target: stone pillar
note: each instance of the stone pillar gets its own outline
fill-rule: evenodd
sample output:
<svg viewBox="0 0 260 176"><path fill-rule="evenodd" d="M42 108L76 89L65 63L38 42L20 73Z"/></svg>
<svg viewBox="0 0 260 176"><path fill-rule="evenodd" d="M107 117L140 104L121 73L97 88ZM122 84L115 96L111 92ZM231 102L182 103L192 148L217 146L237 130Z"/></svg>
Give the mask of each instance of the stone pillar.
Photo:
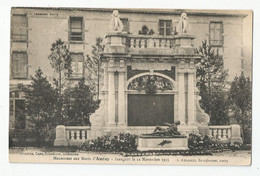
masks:
<svg viewBox="0 0 260 176"><path fill-rule="evenodd" d="M241 137L240 126L238 125L231 125L231 144L232 144L236 143L234 142L243 143L243 141Z"/></svg>
<svg viewBox="0 0 260 176"><path fill-rule="evenodd" d="M109 81L108 88L108 126L114 126L115 124L115 73L112 71L108 71L108 77Z"/></svg>
<svg viewBox="0 0 260 176"><path fill-rule="evenodd" d="M186 126L185 119L185 93L184 76L184 72L179 72L178 75L178 81L179 79L178 84L178 119L180 122L180 126Z"/></svg>
<svg viewBox="0 0 260 176"><path fill-rule="evenodd" d="M119 72L118 87L118 125L120 126L124 126L126 122L125 111L125 85L124 87L125 83L125 72Z"/></svg>
<svg viewBox="0 0 260 176"><path fill-rule="evenodd" d="M188 75L188 125L190 126L194 126L195 124L195 102L194 95L195 97L194 91L195 87L194 82L194 72L190 72Z"/></svg>
<svg viewBox="0 0 260 176"><path fill-rule="evenodd" d="M54 146L68 146L68 142L66 136L66 131L65 126L62 125L58 125L56 128L56 138L54 142Z"/></svg>

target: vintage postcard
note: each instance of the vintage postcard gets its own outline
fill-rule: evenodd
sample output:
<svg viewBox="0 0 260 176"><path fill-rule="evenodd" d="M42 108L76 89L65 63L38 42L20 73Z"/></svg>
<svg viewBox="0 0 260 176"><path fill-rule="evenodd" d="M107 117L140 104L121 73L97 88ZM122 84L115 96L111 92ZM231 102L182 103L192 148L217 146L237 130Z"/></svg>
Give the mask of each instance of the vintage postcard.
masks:
<svg viewBox="0 0 260 176"><path fill-rule="evenodd" d="M9 162L49 163L133 164L184 165L251 165L252 123L252 11L248 10L148 9L69 8L13 7L11 11L10 67Z"/></svg>

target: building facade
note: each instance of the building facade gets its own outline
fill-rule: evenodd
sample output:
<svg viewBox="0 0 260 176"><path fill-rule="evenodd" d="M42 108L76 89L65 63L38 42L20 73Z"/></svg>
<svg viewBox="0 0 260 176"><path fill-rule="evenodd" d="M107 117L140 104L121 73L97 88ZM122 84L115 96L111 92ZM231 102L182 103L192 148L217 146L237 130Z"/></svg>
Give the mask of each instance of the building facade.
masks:
<svg viewBox="0 0 260 176"><path fill-rule="evenodd" d="M18 91L17 86L20 83L26 84L30 83L30 75L34 75L36 70L40 67L43 71L44 75L51 77L56 74L50 64L48 57L50 53L51 44L59 38L66 42L71 53L73 73L71 82L89 76L85 66L86 56L91 55L92 47L95 44L97 36L105 39L105 36L109 30L112 9L96 9L84 8L80 9L62 8L13 8L11 16L10 82L10 128L26 128L26 118L23 113L24 108L24 96ZM246 75L251 75L251 60L250 56L246 57L245 47L243 45L243 21L249 12L227 11L211 11L185 10L185 11L188 15L191 34L196 36L196 40L192 40L191 47L198 48L203 40L207 40L211 46L219 50L219 54L224 60L224 67L229 70L229 80L231 80L237 75L244 71ZM120 18L123 24L123 31L125 34L137 36L144 25L154 32L153 36L161 38L170 38L176 34L176 27L179 22L180 15L184 10L128 9L120 9ZM166 66L158 70L165 70L175 72L173 65L160 64ZM129 71L137 69L141 65L130 64ZM135 121L124 121L125 125L137 122ZM173 110L176 113L178 109L176 105ZM120 87L115 87L119 92Z"/></svg>

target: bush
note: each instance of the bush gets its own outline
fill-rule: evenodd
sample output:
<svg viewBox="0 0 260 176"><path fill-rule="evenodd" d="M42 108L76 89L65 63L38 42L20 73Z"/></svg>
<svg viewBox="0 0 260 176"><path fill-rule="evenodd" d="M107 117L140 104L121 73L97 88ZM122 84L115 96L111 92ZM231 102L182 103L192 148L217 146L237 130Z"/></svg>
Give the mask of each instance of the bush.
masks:
<svg viewBox="0 0 260 176"><path fill-rule="evenodd" d="M32 134L33 134L31 130L25 129L14 129L16 130L11 130L9 134L9 148L12 147L24 147L35 146L31 144L32 142L31 143L32 138Z"/></svg>
<svg viewBox="0 0 260 176"><path fill-rule="evenodd" d="M215 150L219 150L228 149L230 148L230 144L221 143L219 140L212 138L206 135L203 137L200 136L202 135L194 134L190 134L188 140L188 145L189 149L193 151L202 150L211 150L211 151Z"/></svg>
<svg viewBox="0 0 260 176"><path fill-rule="evenodd" d="M34 128L30 129L19 129L11 130L9 134L9 148L14 147L38 147L49 146L47 147L53 146L53 143L55 139L55 130L53 129L45 130L42 128Z"/></svg>
<svg viewBox="0 0 260 176"><path fill-rule="evenodd" d="M136 151L137 147L137 141L136 143L137 135L133 135L128 133L121 133L118 135L116 135L112 137L108 134L104 136L100 137L99 137L96 139L86 141L81 147L80 145L80 149L86 151L93 151L112 152L131 152Z"/></svg>
<svg viewBox="0 0 260 176"><path fill-rule="evenodd" d="M34 127L32 130L32 135L31 135L36 147L50 146L54 146L53 145L55 138L55 128L49 128L45 129L47 128L38 127Z"/></svg>

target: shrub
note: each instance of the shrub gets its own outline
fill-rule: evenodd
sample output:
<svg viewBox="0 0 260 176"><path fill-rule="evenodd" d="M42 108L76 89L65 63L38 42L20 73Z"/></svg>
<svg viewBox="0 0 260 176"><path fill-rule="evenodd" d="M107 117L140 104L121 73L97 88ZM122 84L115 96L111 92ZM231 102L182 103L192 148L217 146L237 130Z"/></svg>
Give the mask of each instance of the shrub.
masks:
<svg viewBox="0 0 260 176"><path fill-rule="evenodd" d="M112 137L108 134L104 136L100 137L99 137L96 139L86 141L81 147L80 145L80 149L86 151L93 151L112 152L131 152L136 151L137 145L136 138L137 140L137 135L133 135L128 133L121 133L118 135L116 135Z"/></svg>
<svg viewBox="0 0 260 176"><path fill-rule="evenodd" d="M188 146L190 150L212 150L210 151L217 150L221 150L230 148L230 144L221 143L219 140L213 138L206 135L203 138L201 135L197 134L192 134L192 132L189 136L188 141Z"/></svg>
<svg viewBox="0 0 260 176"><path fill-rule="evenodd" d="M11 130L9 134L9 148L12 147L27 147L32 146L31 140L32 138L32 134L33 134L31 130L27 129L14 129L16 130Z"/></svg>

